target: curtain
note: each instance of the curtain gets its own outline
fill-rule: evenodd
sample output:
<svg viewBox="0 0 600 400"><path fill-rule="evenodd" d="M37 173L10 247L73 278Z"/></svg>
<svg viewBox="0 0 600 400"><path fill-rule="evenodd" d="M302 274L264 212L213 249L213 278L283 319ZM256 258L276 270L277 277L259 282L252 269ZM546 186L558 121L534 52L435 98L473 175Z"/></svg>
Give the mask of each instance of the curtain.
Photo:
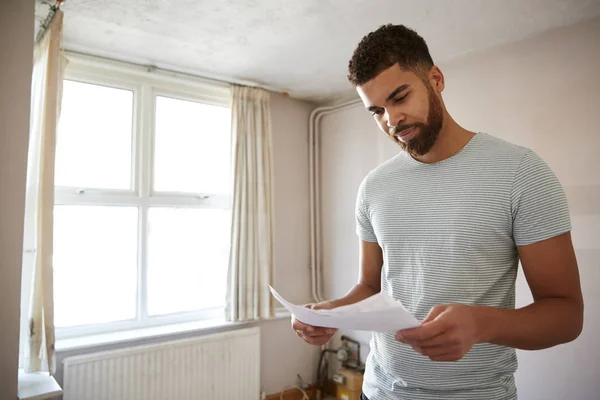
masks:
<svg viewBox="0 0 600 400"><path fill-rule="evenodd" d="M270 95L266 90L234 85L232 112L233 176L234 186L233 190L231 247L228 274L226 317L230 321L241 321L273 317L274 313L274 303L269 291L273 276L273 209Z"/></svg>
<svg viewBox="0 0 600 400"><path fill-rule="evenodd" d="M30 257L24 257L23 273L25 289L23 295L28 297L27 329L23 363L25 372L47 371L52 375L55 371L53 284L53 220L54 198L54 168L57 124L60 111L63 73L66 62L61 52L63 12L57 11L44 38L35 46L32 85L30 133L29 147L25 221L25 248Z"/></svg>

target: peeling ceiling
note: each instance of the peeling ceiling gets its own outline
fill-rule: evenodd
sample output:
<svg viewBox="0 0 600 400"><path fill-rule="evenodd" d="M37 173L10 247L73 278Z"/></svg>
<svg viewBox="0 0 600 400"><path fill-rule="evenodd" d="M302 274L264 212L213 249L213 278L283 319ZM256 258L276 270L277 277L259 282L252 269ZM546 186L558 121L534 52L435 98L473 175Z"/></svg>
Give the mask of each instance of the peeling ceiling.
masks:
<svg viewBox="0 0 600 400"><path fill-rule="evenodd" d="M67 0L64 6L64 48L69 50L227 81L263 86L273 90L289 92L294 97L317 102L334 99L351 91L346 79L347 62L355 46L365 34L386 23L402 23L416 30L426 39L435 62L440 63L473 52L523 39L553 28L568 25L600 15L600 0L337 0ZM37 14L40 19L45 15L44 4L38 4Z"/></svg>

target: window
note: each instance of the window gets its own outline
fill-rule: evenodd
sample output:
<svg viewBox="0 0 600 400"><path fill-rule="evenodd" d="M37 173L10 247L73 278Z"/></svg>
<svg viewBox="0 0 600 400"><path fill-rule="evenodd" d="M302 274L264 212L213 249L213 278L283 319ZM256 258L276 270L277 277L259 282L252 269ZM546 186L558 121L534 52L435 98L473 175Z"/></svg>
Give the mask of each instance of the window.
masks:
<svg viewBox="0 0 600 400"><path fill-rule="evenodd" d="M231 161L229 89L169 75L94 63L85 65L72 61L66 71L61 114L57 134L55 178L54 249L55 322L59 338L223 316L230 237L231 201Z"/></svg>

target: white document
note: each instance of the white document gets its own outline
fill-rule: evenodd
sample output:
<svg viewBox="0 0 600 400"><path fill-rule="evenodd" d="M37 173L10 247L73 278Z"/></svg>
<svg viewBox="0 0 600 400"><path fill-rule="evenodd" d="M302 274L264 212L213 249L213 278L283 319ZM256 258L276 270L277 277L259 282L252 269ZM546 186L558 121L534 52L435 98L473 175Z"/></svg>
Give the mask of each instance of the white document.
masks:
<svg viewBox="0 0 600 400"><path fill-rule="evenodd" d="M401 330L416 327L420 325L419 321L403 307L401 303L385 293L381 292L357 303L329 310L312 310L300 305L294 305L286 300L270 286L272 295L300 321L309 325L323 327L364 331L395 333Z"/></svg>

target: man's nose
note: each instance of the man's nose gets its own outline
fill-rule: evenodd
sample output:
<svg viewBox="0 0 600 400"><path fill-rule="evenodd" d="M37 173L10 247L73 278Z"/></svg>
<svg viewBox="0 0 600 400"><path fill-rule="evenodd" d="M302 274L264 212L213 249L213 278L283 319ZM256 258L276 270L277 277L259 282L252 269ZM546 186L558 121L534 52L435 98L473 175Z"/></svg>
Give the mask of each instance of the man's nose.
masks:
<svg viewBox="0 0 600 400"><path fill-rule="evenodd" d="M392 128L398 126L404 119L400 113L394 113L386 112L387 127Z"/></svg>

